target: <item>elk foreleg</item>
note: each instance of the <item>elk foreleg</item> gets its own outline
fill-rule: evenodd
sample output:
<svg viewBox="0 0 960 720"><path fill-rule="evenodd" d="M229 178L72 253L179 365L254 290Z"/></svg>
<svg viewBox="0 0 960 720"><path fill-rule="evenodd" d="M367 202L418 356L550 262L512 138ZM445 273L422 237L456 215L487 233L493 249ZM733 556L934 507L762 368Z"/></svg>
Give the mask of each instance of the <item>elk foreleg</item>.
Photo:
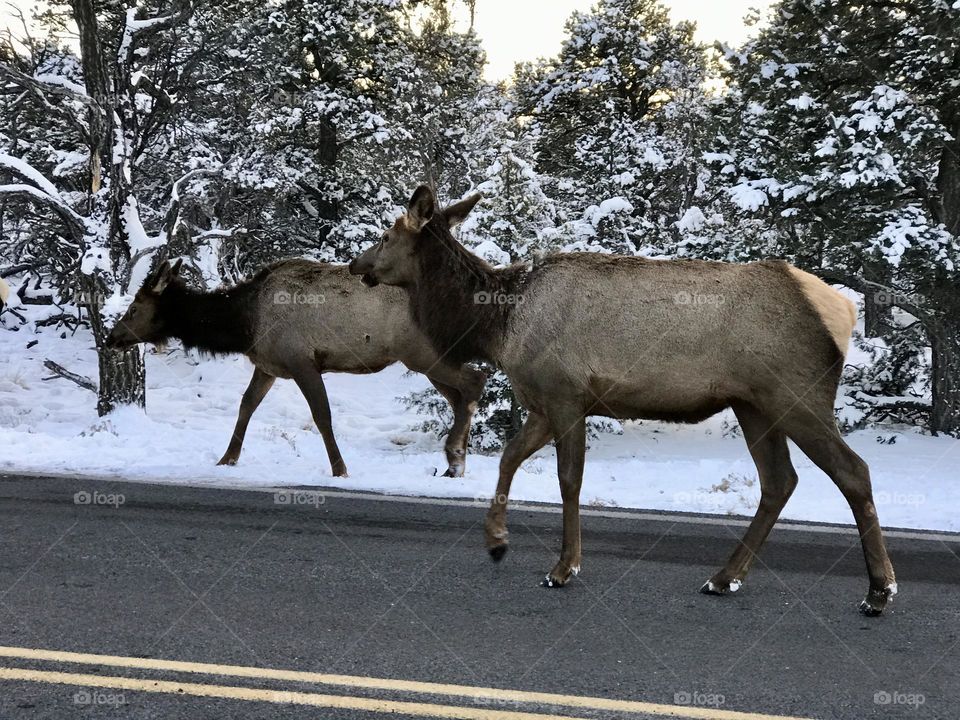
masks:
<svg viewBox="0 0 960 720"><path fill-rule="evenodd" d="M465 470L466 449L469 430L473 412L466 404L459 390L452 386L430 379L431 383L450 405L454 416L453 424L447 436L444 447L449 468L441 475L445 477L463 477Z"/></svg>
<svg viewBox="0 0 960 720"><path fill-rule="evenodd" d="M246 431L251 417L273 385L276 378L255 367L254 373L242 397L237 421L227 450L219 461L217 465L235 465L239 458Z"/></svg>
<svg viewBox="0 0 960 720"><path fill-rule="evenodd" d="M496 561L501 560L508 551L508 532L506 524L506 514L511 484L516 471L524 461L548 442L552 436L549 424L544 416L531 412L518 433L506 445L500 462L498 484L485 521L485 537L486 545L491 556Z"/></svg>

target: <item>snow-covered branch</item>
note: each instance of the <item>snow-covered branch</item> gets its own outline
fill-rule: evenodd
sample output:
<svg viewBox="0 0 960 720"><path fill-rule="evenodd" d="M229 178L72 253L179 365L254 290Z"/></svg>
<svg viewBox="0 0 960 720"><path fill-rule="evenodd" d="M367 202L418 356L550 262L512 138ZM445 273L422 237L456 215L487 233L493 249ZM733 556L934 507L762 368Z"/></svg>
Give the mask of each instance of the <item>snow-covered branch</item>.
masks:
<svg viewBox="0 0 960 720"><path fill-rule="evenodd" d="M0 77L22 88L31 90L45 94L60 95L83 103L89 106L97 106L96 101L87 94L83 87L61 76L50 74L43 74L32 77L5 63L0 63Z"/></svg>
<svg viewBox="0 0 960 720"><path fill-rule="evenodd" d="M82 116L63 104L52 103L49 96L58 96L81 103L85 107L100 113L101 109L95 100L85 93L83 88L60 76L45 74L32 77L5 63L0 63L0 77L12 86L20 88L36 99L47 112L61 118L76 130L86 140L89 135L89 129Z"/></svg>
<svg viewBox="0 0 960 720"><path fill-rule="evenodd" d="M33 186L24 184L8 184L0 186L0 195L8 195L24 197L39 203L55 212L68 228L73 239L80 240L88 231L85 220L64 203Z"/></svg>
<svg viewBox="0 0 960 720"><path fill-rule="evenodd" d="M117 59L121 65L128 65L134 49L135 41L177 25L185 20L193 10L190 0L177 0L172 12L167 15L141 19L135 18L139 9L137 6L127 9L124 33L118 50Z"/></svg>
<svg viewBox="0 0 960 720"><path fill-rule="evenodd" d="M19 158L0 153L0 169L4 169L27 182L0 185L0 193L8 195L27 197L53 210L67 225L73 238L78 240L88 233L87 221L73 210L63 199L55 186L37 170Z"/></svg>

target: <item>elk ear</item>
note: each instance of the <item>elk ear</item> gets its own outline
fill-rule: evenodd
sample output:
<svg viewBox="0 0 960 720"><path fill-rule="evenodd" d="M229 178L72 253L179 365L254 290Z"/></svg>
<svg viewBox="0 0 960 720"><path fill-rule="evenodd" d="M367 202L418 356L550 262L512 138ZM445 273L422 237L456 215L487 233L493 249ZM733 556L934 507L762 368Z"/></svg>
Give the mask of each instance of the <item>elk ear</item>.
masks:
<svg viewBox="0 0 960 720"><path fill-rule="evenodd" d="M433 217L435 210L436 201L432 190L427 185L420 185L412 195L408 205L407 214L407 218L412 227L415 232L419 232Z"/></svg>
<svg viewBox="0 0 960 720"><path fill-rule="evenodd" d="M461 223L466 219L477 203L484 197L478 193L456 203L446 208L443 213L449 228L453 228Z"/></svg>
<svg viewBox="0 0 960 720"><path fill-rule="evenodd" d="M171 277L178 277L183 264L183 259L179 258L173 265L171 268Z"/></svg>
<svg viewBox="0 0 960 720"><path fill-rule="evenodd" d="M158 294L162 293L176 273L179 272L180 263L178 262L176 269L172 268L169 262L164 260L155 272L151 281L151 292Z"/></svg>

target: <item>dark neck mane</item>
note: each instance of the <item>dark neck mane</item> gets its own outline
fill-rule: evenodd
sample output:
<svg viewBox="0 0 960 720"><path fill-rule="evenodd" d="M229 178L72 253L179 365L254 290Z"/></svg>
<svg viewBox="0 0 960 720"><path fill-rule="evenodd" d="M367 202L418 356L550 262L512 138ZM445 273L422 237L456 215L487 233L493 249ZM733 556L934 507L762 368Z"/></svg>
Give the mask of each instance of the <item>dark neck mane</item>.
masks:
<svg viewBox="0 0 960 720"><path fill-rule="evenodd" d="M470 252L453 238L442 218L436 217L421 233L417 261L419 265L418 283L410 289L410 303L415 320L431 341L435 350L448 360L455 362L483 360L496 364L509 316L516 305L515 298L519 295L526 272L520 265L498 270Z"/></svg>
<svg viewBox="0 0 960 720"><path fill-rule="evenodd" d="M256 288L253 281L247 281L236 286L208 292L194 290L179 282L172 283L161 295L162 313L167 319L166 334L181 340L185 346L214 354L248 353L256 340L254 331Z"/></svg>

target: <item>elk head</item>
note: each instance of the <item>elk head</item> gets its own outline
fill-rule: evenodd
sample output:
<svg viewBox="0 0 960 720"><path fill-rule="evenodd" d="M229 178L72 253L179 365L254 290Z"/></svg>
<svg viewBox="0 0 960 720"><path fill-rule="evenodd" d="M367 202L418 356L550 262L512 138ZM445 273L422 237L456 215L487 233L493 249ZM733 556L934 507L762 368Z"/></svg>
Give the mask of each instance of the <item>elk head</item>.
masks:
<svg viewBox="0 0 960 720"><path fill-rule="evenodd" d="M169 326L169 319L161 306L161 298L172 282L180 282L179 275L183 260L179 260L174 264L165 261L146 279L123 316L118 320L106 340L106 346L115 349L125 349L142 342L160 343L170 337Z"/></svg>
<svg viewBox="0 0 960 720"><path fill-rule="evenodd" d="M349 270L352 274L361 276L361 281L369 287L374 287L380 283L396 286L409 286L415 282L417 275L417 255L424 234L428 233L432 222L442 222L448 230L464 221L482 196L477 194L439 211L434 193L428 186L420 185L411 196L406 213L397 219L392 227L384 232L379 242L369 248L350 263Z"/></svg>

